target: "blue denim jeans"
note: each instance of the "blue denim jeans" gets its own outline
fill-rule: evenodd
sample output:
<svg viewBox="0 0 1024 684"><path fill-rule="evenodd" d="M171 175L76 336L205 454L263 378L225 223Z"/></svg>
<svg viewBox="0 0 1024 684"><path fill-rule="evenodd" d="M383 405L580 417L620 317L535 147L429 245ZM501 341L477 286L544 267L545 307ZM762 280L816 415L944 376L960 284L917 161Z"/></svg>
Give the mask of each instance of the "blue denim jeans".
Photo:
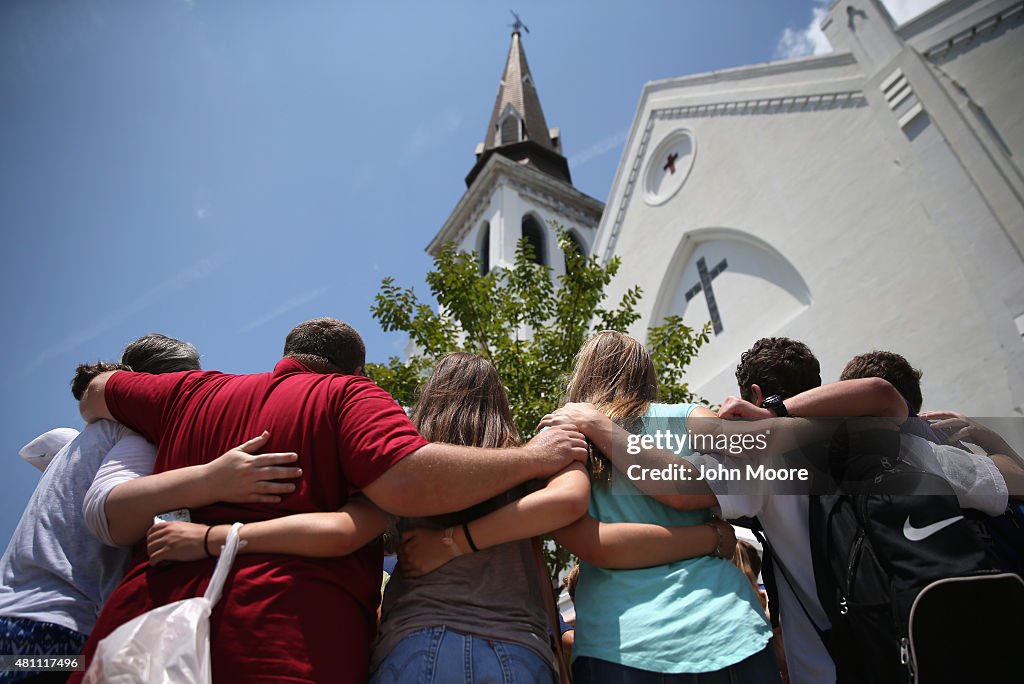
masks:
<svg viewBox="0 0 1024 684"><path fill-rule="evenodd" d="M761 651L733 665L713 672L670 674L642 670L590 657L578 657L572 662L574 684L765 684L782 683L776 660L769 646Z"/></svg>
<svg viewBox="0 0 1024 684"><path fill-rule="evenodd" d="M550 684L556 681L550 664L531 649L518 645L464 634L442 626L415 631L404 637L385 658L371 678L371 684L448 684L458 682L481 684Z"/></svg>

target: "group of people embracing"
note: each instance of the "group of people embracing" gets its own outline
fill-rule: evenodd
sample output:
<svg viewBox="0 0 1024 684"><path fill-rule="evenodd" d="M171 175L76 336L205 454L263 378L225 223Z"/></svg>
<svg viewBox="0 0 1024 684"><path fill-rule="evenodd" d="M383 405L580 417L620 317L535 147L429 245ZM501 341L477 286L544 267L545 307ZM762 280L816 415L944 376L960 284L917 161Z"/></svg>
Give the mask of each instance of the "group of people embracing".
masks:
<svg viewBox="0 0 1024 684"><path fill-rule="evenodd" d="M215 682L554 682L560 679L536 538L548 534L580 559L572 672L576 682L834 682L827 652L802 622L826 618L815 611L805 532L800 531L800 497L733 492L712 481L656 490L622 476L620 458L626 437L664 429L711 436L753 429L721 418L870 415L918 422L912 387L920 377L901 356L880 352L856 358L840 382L822 386L817 361L802 343L766 337L744 354L737 369L740 396L727 399L718 415L697 404L659 404L657 372L643 344L620 331L598 332L580 348L564 393L566 404L542 419L537 435L524 444L499 375L486 359L467 353L450 353L437 363L409 414L363 374L366 348L350 325L325 317L297 325L286 338L283 358L269 374L235 375L200 370L194 347L156 334L129 345L120 365L81 365L72 386L88 425L51 460L0 564L0 652L94 655L97 643L121 624L157 606L202 594L232 523L241 522L242 548L211 620L213 674ZM795 584L779 598L785 633L785 654L749 579L730 561L737 539L723 517L758 516L777 554L794 570ZM993 509L1006 505L1007 483L1024 475L1000 444L989 459L924 440L943 474L963 485L962 505ZM646 465L728 463L737 454L673 454L651 448L638 456ZM399 539L399 565L380 598L383 538ZM152 523L155 516L187 508L188 520ZM965 427L961 416L936 414L948 426ZM763 450L758 458L784 459L781 448ZM25 673L8 672L0 681L19 681Z"/></svg>

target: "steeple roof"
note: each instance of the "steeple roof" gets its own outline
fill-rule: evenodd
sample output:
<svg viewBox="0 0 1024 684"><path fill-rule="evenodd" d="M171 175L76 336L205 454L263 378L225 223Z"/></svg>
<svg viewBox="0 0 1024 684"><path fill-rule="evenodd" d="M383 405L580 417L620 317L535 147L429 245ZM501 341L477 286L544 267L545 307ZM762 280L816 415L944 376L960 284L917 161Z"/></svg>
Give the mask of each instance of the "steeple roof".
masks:
<svg viewBox="0 0 1024 684"><path fill-rule="evenodd" d="M497 95L483 143L477 148L477 162L465 180L469 186L489 157L495 153L538 169L570 184L571 180L567 162L562 155L558 131L548 128L522 44L520 32L517 28L512 34L511 44Z"/></svg>
<svg viewBox="0 0 1024 684"><path fill-rule="evenodd" d="M485 150L501 146L501 127L502 119L510 107L524 124L523 139L533 141L557 152L552 142L550 134L522 45L520 31L514 31L504 70L484 141Z"/></svg>

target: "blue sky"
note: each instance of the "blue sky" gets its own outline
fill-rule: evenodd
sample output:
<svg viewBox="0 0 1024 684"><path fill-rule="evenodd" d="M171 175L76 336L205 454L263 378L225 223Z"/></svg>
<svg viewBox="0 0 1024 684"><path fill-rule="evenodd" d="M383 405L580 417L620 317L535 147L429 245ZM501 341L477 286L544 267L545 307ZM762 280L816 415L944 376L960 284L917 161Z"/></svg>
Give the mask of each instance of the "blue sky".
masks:
<svg viewBox="0 0 1024 684"><path fill-rule="evenodd" d="M278 358L286 331L301 320L328 314L351 322L366 338L370 361L400 353L405 339L381 332L368 311L384 275L422 290L429 261L423 251L464 191L476 144L482 140L509 44L509 4L474 2L213 2L177 0L8 0L0 6L0 221L5 237L0 305L6 325L0 436L7 492L0 504L0 539L9 538L39 476L16 456L20 446L52 426L81 426L67 383L77 362L117 358L124 343L147 332L160 332L196 343L206 368L242 373L268 371ZM647 81L828 50L813 22L826 5L810 0L719 2L648 1L644 3L518 0L515 7L531 30L523 41L549 125L559 127L577 188L604 201L643 85ZM904 19L929 1L891 0L895 14Z"/></svg>

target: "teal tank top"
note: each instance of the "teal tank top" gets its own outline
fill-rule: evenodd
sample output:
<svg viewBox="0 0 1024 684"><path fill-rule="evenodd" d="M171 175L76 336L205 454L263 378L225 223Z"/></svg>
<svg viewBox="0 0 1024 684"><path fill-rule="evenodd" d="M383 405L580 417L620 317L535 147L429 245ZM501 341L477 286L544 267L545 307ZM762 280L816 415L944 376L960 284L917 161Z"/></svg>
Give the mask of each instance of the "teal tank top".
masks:
<svg viewBox="0 0 1024 684"><path fill-rule="evenodd" d="M733 665L764 649L771 635L771 628L746 576L728 560L706 556L638 570L605 570L582 562L576 594L576 627L573 658L586 656L653 672L668 673L694 673L715 671ZM589 514L601 521L654 523L669 526L701 525L711 517L710 510L678 511L642 494L620 471L613 471L614 485L596 484L592 486ZM644 416L642 432L653 435L658 428L685 431L686 419L696 406L692 404L653 404Z"/></svg>

